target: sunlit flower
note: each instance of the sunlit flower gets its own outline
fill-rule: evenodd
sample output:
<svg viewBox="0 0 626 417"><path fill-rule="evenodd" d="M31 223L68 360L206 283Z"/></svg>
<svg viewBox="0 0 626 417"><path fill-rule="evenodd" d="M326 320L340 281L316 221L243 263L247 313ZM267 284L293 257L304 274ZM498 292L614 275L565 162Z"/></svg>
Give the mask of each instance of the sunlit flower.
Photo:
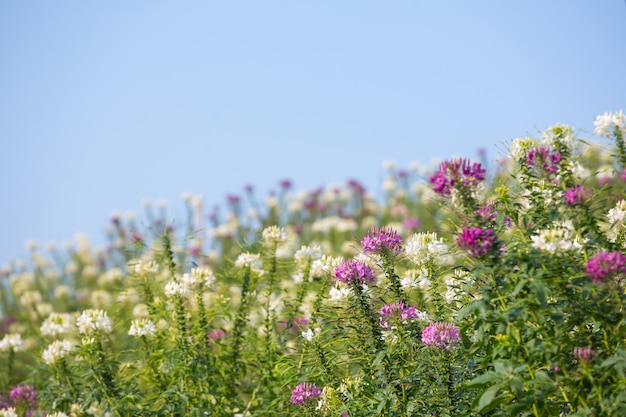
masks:
<svg viewBox="0 0 626 417"><path fill-rule="evenodd" d="M432 232L433 233L418 233L413 235L407 240L405 252L409 259L419 266L424 266L432 262L436 265L440 265L447 262L447 255L449 252L449 248L447 244L443 242L443 239L438 237L436 233Z"/></svg>
<svg viewBox="0 0 626 417"><path fill-rule="evenodd" d="M489 253L494 247L498 239L493 230L479 227L472 227L468 228L463 228L462 232L458 237L456 243L459 248L467 251L471 256L480 257Z"/></svg>
<svg viewBox="0 0 626 417"><path fill-rule="evenodd" d="M438 170L430 177L430 181L433 185L433 190L437 193L443 195L450 195L453 188L472 190L480 183L485 180L485 176L486 172L480 163L472 163L467 159L456 159L445 161L441 163Z"/></svg>
<svg viewBox="0 0 626 417"><path fill-rule="evenodd" d="M287 233L286 233L285 229L277 226L269 226L262 231L263 244L266 246L273 247L277 245L286 241L288 237Z"/></svg>

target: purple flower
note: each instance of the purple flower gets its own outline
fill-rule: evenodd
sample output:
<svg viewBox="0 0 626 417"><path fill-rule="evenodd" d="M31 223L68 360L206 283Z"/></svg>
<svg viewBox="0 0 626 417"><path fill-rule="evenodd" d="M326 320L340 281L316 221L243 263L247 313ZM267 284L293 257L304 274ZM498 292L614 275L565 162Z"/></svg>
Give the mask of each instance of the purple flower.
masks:
<svg viewBox="0 0 626 417"><path fill-rule="evenodd" d="M341 282L350 285L354 282L366 283L372 283L375 279L373 270L363 262L352 259L345 261L335 269L335 277Z"/></svg>
<svg viewBox="0 0 626 417"><path fill-rule="evenodd" d="M9 394L9 398L13 406L24 406L28 408L35 408L37 404L37 394L33 386L29 385L17 385L11 390Z"/></svg>
<svg viewBox="0 0 626 417"><path fill-rule="evenodd" d="M621 178L622 180L626 181L626 167L621 173Z"/></svg>
<svg viewBox="0 0 626 417"><path fill-rule="evenodd" d="M620 273L626 273L626 256L619 251L612 252L601 252L597 254L589 260L586 266L586 273L590 276L593 283L598 283L604 281L608 278L616 275Z"/></svg>
<svg viewBox="0 0 626 417"><path fill-rule="evenodd" d="M443 349L448 349L455 345L460 337L460 330L453 323L439 322L434 322L423 329L421 339L424 344L431 347L437 347Z"/></svg>
<svg viewBox="0 0 626 417"><path fill-rule="evenodd" d="M384 305L379 311L379 315L384 316L380 318L380 322L381 326L385 329L389 329L389 324L383 317L387 317L387 318L395 316L399 318L402 322L412 319L418 319L426 317L426 313L421 312L417 310L411 306L407 306L402 302L398 303Z"/></svg>
<svg viewBox="0 0 626 417"><path fill-rule="evenodd" d="M453 187L463 187L465 188L472 187L481 182L484 181L486 172L482 167L480 163L472 163L467 159L462 158L443 162L441 163L437 172L430 177L430 181L433 185L433 190L437 193L443 195L450 195Z"/></svg>
<svg viewBox="0 0 626 417"><path fill-rule="evenodd" d="M365 253L374 253L381 254L394 252L394 255L397 255L403 250L402 245L402 239L393 228L377 228L373 227L361 241Z"/></svg>
<svg viewBox="0 0 626 417"><path fill-rule="evenodd" d="M407 230L412 230L417 229L421 226L421 222L419 219L413 218L405 218L402 223L403 228Z"/></svg>
<svg viewBox="0 0 626 417"><path fill-rule="evenodd" d="M545 147L532 148L528 153L526 160L527 164L531 166L540 167L547 173L556 173L558 169L558 165L561 159L561 156L558 150L556 149Z"/></svg>
<svg viewBox="0 0 626 417"><path fill-rule="evenodd" d="M565 200L568 205L576 205L581 204L585 201L590 197L590 190L585 187L581 185L576 186L568 189L564 194Z"/></svg>
<svg viewBox="0 0 626 417"><path fill-rule="evenodd" d="M322 391L314 384L307 383L303 383L296 386L296 388L292 391L291 402L294 405L302 405L310 401L310 400L314 400L322 395Z"/></svg>
<svg viewBox="0 0 626 417"><path fill-rule="evenodd" d="M581 361L587 363L591 362L591 361L595 355L595 353L591 347L583 348L579 347L575 347L573 353L576 358L577 358L576 361L580 360Z"/></svg>
<svg viewBox="0 0 626 417"><path fill-rule="evenodd" d="M494 245L497 241L497 237L492 229L486 229L479 227L472 227L470 228L464 228L457 239L456 244L460 249L467 250L470 255L476 257L484 256L490 251L491 251Z"/></svg>

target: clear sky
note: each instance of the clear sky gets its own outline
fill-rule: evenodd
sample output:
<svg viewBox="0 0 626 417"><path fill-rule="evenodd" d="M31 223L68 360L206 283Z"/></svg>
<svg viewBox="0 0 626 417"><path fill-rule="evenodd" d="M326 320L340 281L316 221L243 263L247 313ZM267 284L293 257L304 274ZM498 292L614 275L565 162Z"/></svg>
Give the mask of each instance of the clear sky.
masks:
<svg viewBox="0 0 626 417"><path fill-rule="evenodd" d="M325 1L32 1L0 1L0 196L0 265L25 254L24 243L27 239L62 242L83 231L95 242L104 239L104 228L113 210L142 212L143 199L168 199L175 214L183 191L205 195L205 206L223 203L226 194L240 193L246 184L254 184L262 196L286 177L292 180L296 189L308 189L353 178L363 181L371 192L379 192L383 160L394 160L402 168L414 161L424 164L454 156L474 157L478 148L492 150L503 141L534 134L557 122L572 125L588 137L597 114L626 108L626 5L624 0L426 1L379 1L357 0Z"/></svg>

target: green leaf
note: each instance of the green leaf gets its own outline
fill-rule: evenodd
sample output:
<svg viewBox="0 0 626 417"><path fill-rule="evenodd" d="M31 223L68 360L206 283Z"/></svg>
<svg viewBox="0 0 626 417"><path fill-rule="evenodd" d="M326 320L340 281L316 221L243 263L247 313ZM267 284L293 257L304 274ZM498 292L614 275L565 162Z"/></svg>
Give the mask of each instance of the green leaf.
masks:
<svg viewBox="0 0 626 417"><path fill-rule="evenodd" d="M482 394L478 403L478 411L481 412L491 406L495 399L496 395L501 388L501 384L497 384L490 387L486 390Z"/></svg>
<svg viewBox="0 0 626 417"><path fill-rule="evenodd" d="M468 382L467 385L469 387L479 387L493 382L502 380L503 374L496 372L491 371L477 377Z"/></svg>

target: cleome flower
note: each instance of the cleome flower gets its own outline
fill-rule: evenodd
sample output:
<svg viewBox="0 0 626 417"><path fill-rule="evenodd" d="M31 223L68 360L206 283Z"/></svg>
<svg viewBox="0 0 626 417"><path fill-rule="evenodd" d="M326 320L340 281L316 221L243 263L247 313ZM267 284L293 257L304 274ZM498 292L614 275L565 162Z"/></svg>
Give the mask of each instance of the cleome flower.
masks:
<svg viewBox="0 0 626 417"><path fill-rule="evenodd" d="M615 113L606 112L601 115L597 116L594 124L595 128L594 130L594 134L611 138L615 134L616 130L624 132L626 129L626 118L624 115L622 110Z"/></svg>
<svg viewBox="0 0 626 417"><path fill-rule="evenodd" d="M60 360L66 357L71 351L74 345L71 341L62 341L56 340L49 345L42 353L42 357L44 361L47 365L54 365Z"/></svg>
<svg viewBox="0 0 626 417"><path fill-rule="evenodd" d="M296 386L296 388L292 391L291 402L294 405L304 405L310 403L316 403L317 399L322 396L322 392L315 384L307 383L303 383Z"/></svg>
<svg viewBox="0 0 626 417"><path fill-rule="evenodd" d="M263 264L259 254L245 253L241 253L238 257L235 262L235 266L242 269L249 268L251 272L257 273L259 275L264 275Z"/></svg>
<svg viewBox="0 0 626 417"><path fill-rule="evenodd" d="M335 276L337 280L349 286L355 282L359 282L363 284L368 284L374 282L374 273L371 267L360 261L357 261L353 259L349 259L338 266L335 270Z"/></svg>
<svg viewBox="0 0 626 417"><path fill-rule="evenodd" d="M424 344L431 347L436 347L442 349L450 349L455 345L460 337L460 331L453 323L439 322L430 323L426 328L423 329L421 339Z"/></svg>
<svg viewBox="0 0 626 417"><path fill-rule="evenodd" d="M440 265L447 262L447 255L449 252L449 248L447 244L443 242L443 239L438 237L436 233L432 232L433 233L418 233L411 236L407 241L405 252L409 259L419 266L425 266L432 262L436 265Z"/></svg>
<svg viewBox="0 0 626 417"><path fill-rule="evenodd" d="M614 251L612 252L601 252L592 257L588 262L586 266L586 273L590 276L593 283L597 283L606 281L620 274L626 274L626 256L619 251Z"/></svg>
<svg viewBox="0 0 626 417"><path fill-rule="evenodd" d="M485 176L486 172L480 163L472 163L467 159L462 158L442 162L439 167L438 171L433 174L429 179L433 187L433 191L441 195L450 195L453 189L474 189L480 183L485 180Z"/></svg>
<svg viewBox="0 0 626 417"><path fill-rule="evenodd" d="M25 350L25 343L20 334L6 334L0 342L0 352L9 352L11 351L16 352Z"/></svg>
<svg viewBox="0 0 626 417"><path fill-rule="evenodd" d="M42 335L47 336L56 337L61 335L65 335L69 333L75 328L74 323L73 315L68 313L60 313L52 312L48 317L42 324L40 328Z"/></svg>
<svg viewBox="0 0 626 417"><path fill-rule="evenodd" d="M480 257L488 254L494 247L498 239L493 230L479 227L472 227L468 228L463 228L462 232L458 237L456 243L459 248L467 251L472 257Z"/></svg>
<svg viewBox="0 0 626 417"><path fill-rule="evenodd" d="M132 336L138 337L142 337L151 338L155 336L157 328L155 324L151 320L147 319L140 319L136 320L133 320L128 334Z"/></svg>
<svg viewBox="0 0 626 417"><path fill-rule="evenodd" d="M106 312L102 310L90 309L83 311L77 320L77 326L80 333L87 336L92 335L98 332L108 333L112 333L112 324Z"/></svg>
<svg viewBox="0 0 626 417"><path fill-rule="evenodd" d="M361 241L362 246L365 253L370 253L382 255L390 253L397 255L403 250L402 245L402 238L398 235L396 231L389 227L385 228L386 227L379 228L373 227Z"/></svg>

